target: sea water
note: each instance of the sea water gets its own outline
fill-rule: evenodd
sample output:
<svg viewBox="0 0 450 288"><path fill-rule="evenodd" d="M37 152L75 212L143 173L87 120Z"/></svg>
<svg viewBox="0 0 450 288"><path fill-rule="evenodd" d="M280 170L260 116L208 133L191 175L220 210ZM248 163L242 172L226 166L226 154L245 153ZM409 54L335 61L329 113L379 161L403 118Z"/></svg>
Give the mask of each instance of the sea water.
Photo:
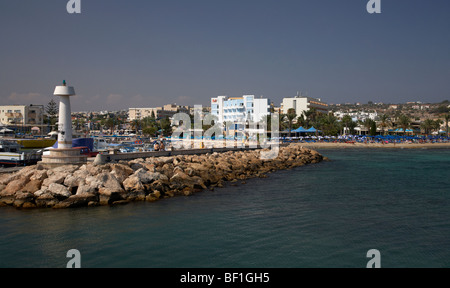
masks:
<svg viewBox="0 0 450 288"><path fill-rule="evenodd" d="M318 150L332 161L271 173L268 178L247 180L243 185L239 180L236 186L228 185L224 188L201 192L189 197L176 197L152 203L133 203L123 206L55 210L51 209L21 210L6 207L0 208L0 267L65 267L70 258L65 257L70 248L79 250L81 267L196 267L259 268L286 267L365 267L369 259L366 254L371 248L380 251L382 267L450 267L450 150L400 149L335 149L337 150Z"/></svg>

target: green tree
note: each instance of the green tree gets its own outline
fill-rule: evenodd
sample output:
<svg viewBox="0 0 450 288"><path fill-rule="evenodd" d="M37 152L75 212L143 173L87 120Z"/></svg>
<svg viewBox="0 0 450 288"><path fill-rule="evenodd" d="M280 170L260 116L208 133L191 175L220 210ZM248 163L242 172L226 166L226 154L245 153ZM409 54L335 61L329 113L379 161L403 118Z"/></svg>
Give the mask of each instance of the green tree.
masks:
<svg viewBox="0 0 450 288"><path fill-rule="evenodd" d="M375 136L377 132L377 126L375 121L372 121L370 129L370 136Z"/></svg>
<svg viewBox="0 0 450 288"><path fill-rule="evenodd" d="M110 117L105 120L104 124L109 130L110 128L110 133L111 135L114 134L114 129L117 124L117 122L115 118L114 117Z"/></svg>
<svg viewBox="0 0 450 288"><path fill-rule="evenodd" d="M443 123L443 121L439 119L435 120L434 120L432 125L432 129L439 133L440 129L440 127Z"/></svg>
<svg viewBox="0 0 450 288"><path fill-rule="evenodd" d="M165 136L169 136L171 134L172 130L171 123L168 117L167 117L160 120L160 126L162 130L163 135Z"/></svg>
<svg viewBox="0 0 450 288"><path fill-rule="evenodd" d="M57 117L59 112L59 109L57 103L53 100L55 99L51 99L45 108L45 112L47 113L49 121L49 123L52 129L54 128L57 121Z"/></svg>
<svg viewBox="0 0 450 288"><path fill-rule="evenodd" d="M130 125L132 130L133 130L137 133L139 129L141 126L141 121L137 119L135 119L131 121Z"/></svg>
<svg viewBox="0 0 450 288"><path fill-rule="evenodd" d="M403 130L406 135L406 129L410 128L411 122L411 118L404 114L401 114L398 119L398 124Z"/></svg>
<svg viewBox="0 0 450 288"><path fill-rule="evenodd" d="M379 119L380 123L379 122L379 126L382 130L384 135L386 135L387 128L390 126L389 117L387 114L382 114Z"/></svg>
<svg viewBox="0 0 450 288"><path fill-rule="evenodd" d="M349 129L350 134L354 134L354 129L357 125L352 119L350 115L344 115L342 118L342 123L343 127L347 128L348 131Z"/></svg>
<svg viewBox="0 0 450 288"><path fill-rule="evenodd" d="M446 125L446 129L447 137L449 137L449 125L450 117L450 113L446 114L444 116L444 121Z"/></svg>
<svg viewBox="0 0 450 288"><path fill-rule="evenodd" d="M152 137L155 136L158 130L158 127L153 125L149 126L144 127L142 131L144 135L144 136L148 137Z"/></svg>
<svg viewBox="0 0 450 288"><path fill-rule="evenodd" d="M371 136L371 129L373 126L373 124L375 121L369 118L366 118L362 123L362 124L367 130L369 135L370 134Z"/></svg>
<svg viewBox="0 0 450 288"><path fill-rule="evenodd" d="M295 109L291 108L292 109L289 109L287 114L284 115L288 122L289 132L289 136L291 136L292 124L293 121L297 116L296 112L295 114Z"/></svg>
<svg viewBox="0 0 450 288"><path fill-rule="evenodd" d="M323 134L331 136L336 136L339 134L340 128L337 119L332 112L327 114L324 114L320 115L316 129L322 130Z"/></svg>

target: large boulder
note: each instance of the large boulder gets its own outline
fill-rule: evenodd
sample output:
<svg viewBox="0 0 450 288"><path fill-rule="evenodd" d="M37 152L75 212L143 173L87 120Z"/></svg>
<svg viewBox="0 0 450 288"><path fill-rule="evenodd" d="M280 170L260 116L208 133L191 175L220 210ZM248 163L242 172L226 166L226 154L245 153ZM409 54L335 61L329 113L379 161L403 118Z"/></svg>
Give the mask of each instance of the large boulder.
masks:
<svg viewBox="0 0 450 288"><path fill-rule="evenodd" d="M44 179L43 183L42 184L43 186L48 187L53 183L59 184L63 184L65 180L65 178L71 173L64 171L52 171L48 178ZM49 171L50 173L50 170Z"/></svg>
<svg viewBox="0 0 450 288"><path fill-rule="evenodd" d="M42 181L37 179L32 179L34 180L30 180L22 189L22 192L29 193L33 193L41 189L42 183Z"/></svg>
<svg viewBox="0 0 450 288"><path fill-rule="evenodd" d="M37 207L42 208L47 208L55 206L59 201L55 195L49 192L42 192L44 193L39 193L40 196L35 199L36 205Z"/></svg>
<svg viewBox="0 0 450 288"><path fill-rule="evenodd" d="M0 192L0 197L5 198L14 196L16 192L20 191L29 181L30 178L28 177L20 177L8 183L5 188L1 191Z"/></svg>
<svg viewBox="0 0 450 288"><path fill-rule="evenodd" d="M159 172L150 172L142 168L138 170L133 174L133 175L137 177L142 184L149 184L153 182L153 181L160 180L167 181L168 179L169 178L165 175Z"/></svg>
<svg viewBox="0 0 450 288"><path fill-rule="evenodd" d="M129 176L134 173L134 170L128 166L127 165L119 164L112 164L111 167L111 174L113 174L119 182L123 182Z"/></svg>
<svg viewBox="0 0 450 288"><path fill-rule="evenodd" d="M47 192L51 194L59 200L67 198L71 196L72 195L70 191L69 192L69 188L63 185L55 183L51 183L48 187Z"/></svg>
<svg viewBox="0 0 450 288"><path fill-rule="evenodd" d="M114 174L105 172L102 173L96 176L96 178L101 184L102 182L102 187L106 188L111 191L114 192L122 192L124 191L121 184Z"/></svg>
<svg viewBox="0 0 450 288"><path fill-rule="evenodd" d="M106 205L111 204L116 201L124 200L125 196L125 190L123 189L121 184L113 174L104 172L96 176L96 179L102 183L98 189L99 197L99 201L101 205Z"/></svg>
<svg viewBox="0 0 450 288"><path fill-rule="evenodd" d="M30 203L24 208L29 208L33 207L34 203L34 196L33 194L28 192L23 192L21 191L16 193L14 203L13 201L13 206L17 208L21 208L26 203Z"/></svg>
<svg viewBox="0 0 450 288"><path fill-rule="evenodd" d="M133 175L124 180L123 183L124 188L127 192L144 191L145 189L144 185L143 185L138 176L134 175Z"/></svg>
<svg viewBox="0 0 450 288"><path fill-rule="evenodd" d="M54 175L54 174L65 173L67 175L72 173L79 168L77 165L64 165L62 166L56 167L51 169L47 171L48 176L50 177Z"/></svg>
<svg viewBox="0 0 450 288"><path fill-rule="evenodd" d="M92 194L86 194L84 195L73 195L66 199L54 205L53 208L57 209L66 208L71 208L88 206L90 203L98 201L96 195Z"/></svg>
<svg viewBox="0 0 450 288"><path fill-rule="evenodd" d="M30 180L40 180L41 182L48 177L47 170L35 170L34 174L30 177Z"/></svg>

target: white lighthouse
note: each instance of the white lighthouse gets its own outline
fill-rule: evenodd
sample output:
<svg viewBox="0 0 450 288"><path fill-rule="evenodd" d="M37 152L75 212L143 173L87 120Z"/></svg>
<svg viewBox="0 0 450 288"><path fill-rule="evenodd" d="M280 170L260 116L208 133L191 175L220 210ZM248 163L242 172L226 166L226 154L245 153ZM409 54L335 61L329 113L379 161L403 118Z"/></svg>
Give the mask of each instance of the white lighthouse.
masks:
<svg viewBox="0 0 450 288"><path fill-rule="evenodd" d="M72 148L72 126L71 115L70 96L75 95L75 88L66 85L65 79L62 86L56 86L54 91L54 95L60 97L59 114L58 137L58 149Z"/></svg>
<svg viewBox="0 0 450 288"><path fill-rule="evenodd" d="M71 116L70 97L75 95L75 87L67 86L65 79L62 86L55 86L54 95L60 97L58 133L58 148L54 149L50 149L50 155L43 155L41 163L46 166L52 167L70 164L79 165L86 163L87 159L87 155L80 155L81 150L76 148L72 148L72 125Z"/></svg>

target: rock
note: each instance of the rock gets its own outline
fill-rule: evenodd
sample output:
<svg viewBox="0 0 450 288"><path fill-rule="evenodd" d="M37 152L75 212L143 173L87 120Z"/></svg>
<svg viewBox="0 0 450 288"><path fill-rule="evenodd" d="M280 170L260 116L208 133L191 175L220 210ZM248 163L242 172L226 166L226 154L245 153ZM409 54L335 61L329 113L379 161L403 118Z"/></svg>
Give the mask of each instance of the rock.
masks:
<svg viewBox="0 0 450 288"><path fill-rule="evenodd" d="M96 166L89 164L87 166L86 164L86 169L89 173L91 176L95 176L101 173L102 173L102 169L101 168L99 168L103 166L98 167L100 166Z"/></svg>
<svg viewBox="0 0 450 288"><path fill-rule="evenodd" d="M97 195L98 193L97 188L95 188L86 184L81 184L78 188L76 194L76 195L80 196L84 196Z"/></svg>
<svg viewBox="0 0 450 288"><path fill-rule="evenodd" d="M61 166L48 170L47 173L49 177L54 176L52 175L58 174L65 173L67 177L67 175L72 173L79 168L78 167L77 165L63 165L65 166Z"/></svg>
<svg viewBox="0 0 450 288"><path fill-rule="evenodd" d="M21 208L26 209L30 209L35 208L37 207L35 203L31 202L27 202L23 203L23 204Z"/></svg>
<svg viewBox="0 0 450 288"><path fill-rule="evenodd" d="M65 171L54 171L49 174L49 177L45 179L44 180L42 184L43 186L48 187L53 183L58 184L63 184L65 179L70 173Z"/></svg>
<svg viewBox="0 0 450 288"><path fill-rule="evenodd" d="M116 201L125 200L126 196L125 195L125 191L122 187L121 183L120 183L115 176L110 173L105 173L105 172L95 177L102 183L100 188L98 189L99 197L99 201L101 205L106 205L111 204Z"/></svg>
<svg viewBox="0 0 450 288"><path fill-rule="evenodd" d="M85 180L86 185L87 185L93 189L98 189L103 186L101 185L103 184L100 179L99 179L95 176L87 176Z"/></svg>
<svg viewBox="0 0 450 288"><path fill-rule="evenodd" d="M125 200L116 200L118 201L114 201L110 204L114 206L120 205L124 205L129 203L131 201Z"/></svg>
<svg viewBox="0 0 450 288"><path fill-rule="evenodd" d="M36 170L32 176L30 178L31 181L35 180L39 180L42 181L47 178L48 178L47 171L48 170Z"/></svg>
<svg viewBox="0 0 450 288"><path fill-rule="evenodd" d="M158 157L157 160L159 163L163 163L165 164L169 163L173 163L173 157Z"/></svg>
<svg viewBox="0 0 450 288"><path fill-rule="evenodd" d="M140 169L144 168L144 165L140 163L132 163L134 164L130 165L130 168L134 170L132 171L136 171Z"/></svg>
<svg viewBox="0 0 450 288"><path fill-rule="evenodd" d="M47 192L51 194L59 200L67 198L71 196L72 195L67 187L63 185L55 183L51 183L48 188L47 191Z"/></svg>
<svg viewBox="0 0 450 288"><path fill-rule="evenodd" d="M15 201L14 199L13 205L14 207L19 208L23 206L26 202L32 203L34 200L34 196L32 193L26 192L17 192L15 196ZM27 206L29 206L28 204Z"/></svg>
<svg viewBox="0 0 450 288"><path fill-rule="evenodd" d="M107 188L107 190L111 191L111 193L118 192L122 192L124 191L121 184L117 179L112 173L108 173L104 172L96 176L96 179L100 182L102 183L102 187Z"/></svg>
<svg viewBox="0 0 450 288"><path fill-rule="evenodd" d="M123 182L129 176L134 173L134 170L128 166L127 165L119 164L112 164L111 167L111 174L113 174L119 182Z"/></svg>
<svg viewBox="0 0 450 288"><path fill-rule="evenodd" d="M88 177L76 176L72 174L67 176L64 181L64 185L69 188L79 187L80 186L85 184L86 182L86 180L84 180ZM86 170L81 170L84 171Z"/></svg>
<svg viewBox="0 0 450 288"><path fill-rule="evenodd" d="M47 188L41 187L41 189L33 193L36 198L41 196L42 195L46 193L48 193L47 190Z"/></svg>
<svg viewBox="0 0 450 288"><path fill-rule="evenodd" d="M59 200L51 193L46 192L46 193L41 194L35 201L38 208L47 208L52 207L58 203L59 203Z"/></svg>
<svg viewBox="0 0 450 288"><path fill-rule="evenodd" d="M138 170L132 175L135 175L139 180L142 184L149 184L157 180L163 180L167 181L168 179L168 177L158 172L150 172L145 170L145 169L142 168Z"/></svg>
<svg viewBox="0 0 450 288"><path fill-rule="evenodd" d="M140 180L136 175L133 175L129 177L124 181L123 182L124 189L129 192L131 191L136 192L140 192L145 190L145 188L141 181Z"/></svg>
<svg viewBox="0 0 450 288"><path fill-rule="evenodd" d="M101 187L99 190L99 201L100 205L107 205L111 204L116 201L122 200L126 200L123 198L126 198L126 196L123 191L120 192L109 189L110 188ZM123 194L125 197L122 197Z"/></svg>
<svg viewBox="0 0 450 288"><path fill-rule="evenodd" d="M55 205L52 207L56 209L67 208L71 208L88 206L89 203L97 201L97 199L96 195L92 194L86 194L82 195L73 195L63 201L61 201Z"/></svg>
<svg viewBox="0 0 450 288"><path fill-rule="evenodd" d="M0 197L4 198L8 197L12 197L14 196L16 192L20 191L29 181L29 177L22 177L17 179L16 179L8 183L6 187L1 191L0 192Z"/></svg>
<svg viewBox="0 0 450 288"><path fill-rule="evenodd" d="M162 194L158 191L154 191L154 192L149 194L148 196L147 194L146 201L150 202L154 202L160 199L161 195Z"/></svg>
<svg viewBox="0 0 450 288"><path fill-rule="evenodd" d="M33 180L31 180L22 188L22 192L34 193L35 192L41 189L42 183L42 181L37 179Z"/></svg>

